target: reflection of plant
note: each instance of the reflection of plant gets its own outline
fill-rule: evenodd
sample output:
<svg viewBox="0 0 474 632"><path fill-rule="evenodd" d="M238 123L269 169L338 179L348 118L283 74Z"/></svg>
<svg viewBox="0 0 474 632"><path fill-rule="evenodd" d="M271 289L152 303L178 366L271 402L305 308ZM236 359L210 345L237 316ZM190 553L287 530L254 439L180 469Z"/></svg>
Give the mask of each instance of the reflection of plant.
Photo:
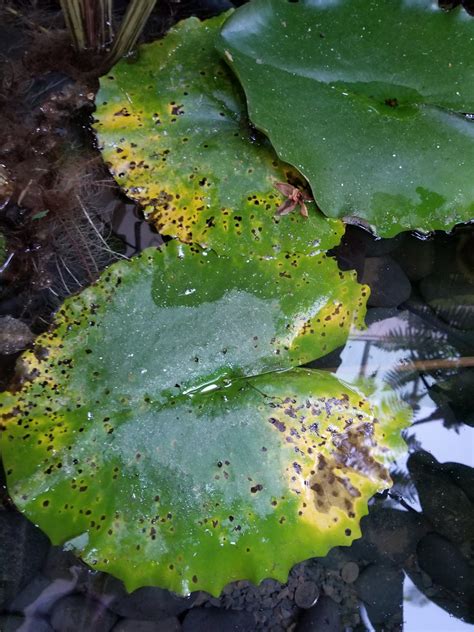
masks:
<svg viewBox="0 0 474 632"><path fill-rule="evenodd" d="M404 391L404 399L416 408L427 392L439 406L438 410L432 413L429 419L421 420L415 423L439 419L443 419L444 426L457 428L460 423L468 422L468 414L458 414L461 410L468 411L460 401L455 414L450 410L449 392L453 395L460 390L460 385L468 381L472 371L469 367L473 362L469 336L450 327L435 317L427 308L416 313L407 311L400 314L400 318L404 321L405 326L392 329L379 337L371 339L371 343L383 350L404 352L405 357L395 366L384 373L384 381L396 391Z"/></svg>

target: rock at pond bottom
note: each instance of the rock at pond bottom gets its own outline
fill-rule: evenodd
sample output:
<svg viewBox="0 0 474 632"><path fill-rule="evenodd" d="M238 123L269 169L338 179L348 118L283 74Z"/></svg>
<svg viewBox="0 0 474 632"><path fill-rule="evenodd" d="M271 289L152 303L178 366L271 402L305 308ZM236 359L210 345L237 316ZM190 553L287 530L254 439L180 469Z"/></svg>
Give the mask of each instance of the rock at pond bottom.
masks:
<svg viewBox="0 0 474 632"><path fill-rule="evenodd" d="M158 622L158 623L171 616L177 616L192 607L198 597L198 593L194 593L188 597L181 597L169 591L156 587L143 587L124 597L110 606L113 611L122 617L136 619Z"/></svg>
<svg viewBox="0 0 474 632"><path fill-rule="evenodd" d="M434 242L431 240L422 240L411 234L404 234L404 237L392 255L400 265L410 281L418 281L428 276L434 268L435 250Z"/></svg>
<svg viewBox="0 0 474 632"><path fill-rule="evenodd" d="M8 605L23 587L31 581L41 567L47 554L50 545L47 537L31 523L19 513L11 511L0 511L0 609Z"/></svg>
<svg viewBox="0 0 474 632"><path fill-rule="evenodd" d="M471 541L474 530L474 507L465 491L443 466L428 452L420 450L411 454L407 462L408 469L416 486L421 506L425 515L432 524L437 532L453 542L460 544Z"/></svg>
<svg viewBox="0 0 474 632"><path fill-rule="evenodd" d="M385 564L402 565L407 558L415 553L417 545L420 539L427 532L427 526L421 515L414 512L401 511L393 508L386 507L380 508L372 507L368 515L361 520L362 538L353 542L350 550L357 560Z"/></svg>
<svg viewBox="0 0 474 632"><path fill-rule="evenodd" d="M210 608L201 607L190 610L184 619L182 628L184 632L221 632L225 631L240 632L252 632L255 628L255 620L252 614L244 610L225 610L212 607Z"/></svg>
<svg viewBox="0 0 474 632"><path fill-rule="evenodd" d="M57 601L74 591L75 581L56 580L52 582L47 578L38 573L34 578L20 593L16 595L8 608L10 612L19 613L23 613L30 617L36 617L40 618L48 614Z"/></svg>
<svg viewBox="0 0 474 632"><path fill-rule="evenodd" d="M120 621L113 627L112 632L178 632L182 629L178 619L175 617L168 617L159 622L146 621L135 619L124 619Z"/></svg>
<svg viewBox="0 0 474 632"><path fill-rule="evenodd" d="M49 550L44 564L42 570L43 575L52 581L57 579L72 580L73 578L73 573L71 572L73 568L78 569L78 568L87 569L86 565L80 560L70 551L66 551L60 546L52 546Z"/></svg>
<svg viewBox="0 0 474 632"><path fill-rule="evenodd" d="M474 596L474 571L467 560L453 543L436 533L428 533L418 544L417 551L418 563L420 567L430 578L432 582L458 595L459 599L468 602Z"/></svg>
<svg viewBox="0 0 474 632"><path fill-rule="evenodd" d="M474 260L473 256L474 240L474 233L468 228L459 230L452 236L441 235L435 244L435 259L432 273L422 280L419 287L421 295L437 316L453 327L464 330L474 330Z"/></svg>
<svg viewBox="0 0 474 632"><path fill-rule="evenodd" d="M439 380L430 387L429 391L429 395L444 412L444 424L455 425L461 423L474 427L474 410L472 406L472 393L474 386L474 367L467 367L463 369L459 369L456 373L444 380ZM471 494L474 489L474 485L470 486Z"/></svg>
<svg viewBox="0 0 474 632"><path fill-rule="evenodd" d="M60 600L56 605L51 616L51 623L55 632L109 632L112 628L117 620L117 616L105 608L98 602L87 598L81 595L71 595Z"/></svg>
<svg viewBox="0 0 474 632"><path fill-rule="evenodd" d="M349 562L343 566L341 570L341 576L344 582L348 583L348 584L352 583L356 581L359 575L359 566L354 562Z"/></svg>
<svg viewBox="0 0 474 632"><path fill-rule="evenodd" d="M370 286L371 292L368 301L368 305L374 307L396 307L408 299L411 293L411 285L406 275L398 263L388 256L366 258L360 282Z"/></svg>
<svg viewBox="0 0 474 632"><path fill-rule="evenodd" d="M0 616L0 632L53 632L53 629L46 620L34 618L26 618L19 616L12 615L12 616Z"/></svg>
<svg viewBox="0 0 474 632"><path fill-rule="evenodd" d="M341 621L341 614L339 605L329 597L323 596L318 601L314 607L304 612L300 618L296 628L296 632L342 632L343 628Z"/></svg>
<svg viewBox="0 0 474 632"><path fill-rule="evenodd" d="M35 337L27 325L20 320L9 316L0 317L0 354L8 355L13 354L25 348L33 341Z"/></svg>
<svg viewBox="0 0 474 632"><path fill-rule="evenodd" d="M305 609L313 607L317 601L319 597L319 590L316 584L312 582L308 581L304 581L298 585L295 591L295 601L298 607Z"/></svg>
<svg viewBox="0 0 474 632"><path fill-rule="evenodd" d="M377 630L400 630L403 622L403 572L392 566L376 565L371 565L363 571L355 584L358 596L365 604L370 621Z"/></svg>

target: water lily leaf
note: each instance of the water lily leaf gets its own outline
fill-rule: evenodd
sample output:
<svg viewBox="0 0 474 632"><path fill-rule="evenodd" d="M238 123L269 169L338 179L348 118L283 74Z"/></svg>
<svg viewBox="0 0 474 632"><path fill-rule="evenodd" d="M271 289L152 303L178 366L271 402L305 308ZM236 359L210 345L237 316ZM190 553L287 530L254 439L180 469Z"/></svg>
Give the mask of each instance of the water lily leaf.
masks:
<svg viewBox="0 0 474 632"><path fill-rule="evenodd" d="M311 555L323 555L332 545L348 543L359 534L358 520L367 511L367 500L377 489L390 485L383 454L395 443L391 436L407 423L399 414L374 408L362 393L325 373L305 370L279 371L330 351L345 338L350 322L360 324L366 287L356 284L352 273L341 273L332 259L281 256L249 263L243 258L227 258L173 241L160 251L149 249L130 262L118 262L104 272L99 282L64 303L57 316L54 330L40 336L21 359L20 372L25 378L16 392L2 394L1 404L5 419L0 445L10 492L17 505L58 544L67 542L91 565L122 578L129 589L154 583L182 593L199 588L217 594L226 582L245 577L257 582L269 575L284 580L291 565Z"/></svg>
<svg viewBox="0 0 474 632"><path fill-rule="evenodd" d="M254 374L275 369L287 369L325 355L345 342L351 327L362 328L369 287L356 283L354 272L339 272L335 259L323 256L281 255L272 259L251 260L241 257L224 257L172 241L162 250L148 249L132 261L114 265L102 275L100 282L65 304L58 314L58 325L52 337L40 338L49 350L48 361L55 361L56 346L63 344L62 337L67 338L69 346L80 350L80 368L73 375L78 381L67 385L79 394L91 385L106 385L110 382L117 382L115 394L130 403L139 403L148 395L160 401L229 377ZM34 353L28 359L30 373L37 370ZM59 367L54 381L61 380L63 368ZM65 355L60 346L58 355Z"/></svg>
<svg viewBox="0 0 474 632"><path fill-rule="evenodd" d="M471 168L474 161L474 121L463 113L474 112L474 21L461 9L447 12L434 8L432 0L375 0L369 4L363 0L301 0L297 3L278 0L256 0L239 8L224 25L218 45L226 60L236 73L246 93L250 118L257 127L267 134L280 157L296 167L307 178L319 207L329 217L358 217L373 227L380 236L390 237L403 230L450 229L454 224L474 218L474 181Z"/></svg>
<svg viewBox="0 0 474 632"><path fill-rule="evenodd" d="M309 253L318 250L325 251L339 243L343 230L343 223L333 220L329 222L316 210L313 201L308 204L310 217L306 221L296 213L286 217L275 217L275 212L285 199L274 186L278 181L304 186L304 181L292 168L278 160L268 141L249 126L244 98L236 81L214 48L214 42L225 15L203 22L191 17L170 31L164 39L140 48L138 61L121 60L101 81L96 100L96 129L104 158L116 180L129 196L144 205L146 215L162 234L176 237L185 242L210 247L223 254L235 253L237 249L247 256L260 255L270 256L279 251Z"/></svg>
<svg viewBox="0 0 474 632"><path fill-rule="evenodd" d="M36 411L30 429L8 422L2 444L11 491L18 506L58 544L67 541L89 565L123 578L128 589L157 584L183 594L199 588L217 595L227 582L244 577L257 583L269 576L284 581L292 564L315 555L324 555L335 545L348 544L360 535L359 519L367 513L367 501L376 491L392 485L384 461L384 445L376 445L373 426L385 424L362 395L327 372L296 370L237 381L228 388L171 400L165 405L147 402L134 409L113 402L87 415L85 406L64 413ZM76 401L68 398L65 404L74 407Z"/></svg>

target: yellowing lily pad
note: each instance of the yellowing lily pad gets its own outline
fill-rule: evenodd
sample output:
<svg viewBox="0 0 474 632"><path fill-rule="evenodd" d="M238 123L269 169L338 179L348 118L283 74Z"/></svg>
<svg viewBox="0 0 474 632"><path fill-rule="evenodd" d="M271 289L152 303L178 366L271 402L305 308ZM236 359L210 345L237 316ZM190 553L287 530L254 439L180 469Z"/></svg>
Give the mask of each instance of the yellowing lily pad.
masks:
<svg viewBox="0 0 474 632"><path fill-rule="evenodd" d="M338 244L343 233L343 223L325 219L315 208L314 202L307 203L310 217L306 220L296 213L283 217L275 217L276 210L286 199L274 185L278 182L289 182L303 189L305 182L292 168L279 160L268 141L248 124L244 97L236 81L214 48L214 42L226 15L222 15L204 22L191 18L180 23L161 40L141 47L136 61L122 60L101 81L96 100L97 110L95 127L104 158L116 180L129 196L142 204L146 215L162 234L178 238L182 241L212 248L221 254L241 252L246 256L272 256L280 251L306 253L323 252Z"/></svg>
<svg viewBox="0 0 474 632"><path fill-rule="evenodd" d="M143 585L159 585L181 593L202 589L217 595L227 582L244 577L257 583L268 576L284 581L291 566L307 557L324 554L334 545L347 544L360 535L359 521L373 492L391 485L385 462L392 448L398 448L400 431L407 423L405 410L373 405L361 391L326 373L301 369L285 370L330 351L344 339L351 324L360 325L366 288L355 283L353 274L339 272L334 260L305 256L298 259L282 255L249 263L242 257L226 258L173 242L160 251L149 249L132 261L117 263L104 272L98 283L65 302L56 319L54 330L37 338L34 348L23 355L19 368L24 381L18 390L0 395L5 419L0 444L10 492L16 504L58 544L68 543L92 567L110 572L124 580L129 591Z"/></svg>
<svg viewBox="0 0 474 632"><path fill-rule="evenodd" d="M350 543L360 535L359 519L367 513L367 501L375 492L392 485L384 461L387 444L375 442L374 428L386 422L362 395L327 372L296 370L237 381L226 388L171 401L166 406L145 402L133 412L127 407L110 406L88 421L84 409L57 416L32 428L30 441L23 438L26 431L12 423L7 426L5 442L11 437L21 453L14 455L5 448L11 488L18 506L46 531L56 545L67 540L88 564L123 579L129 591L144 585L160 585L184 594L200 588L216 595L227 582L245 578L257 583L270 576L284 582L292 564L312 556L324 556L331 547ZM53 428L52 419L62 426ZM25 460L26 449L32 455Z"/></svg>

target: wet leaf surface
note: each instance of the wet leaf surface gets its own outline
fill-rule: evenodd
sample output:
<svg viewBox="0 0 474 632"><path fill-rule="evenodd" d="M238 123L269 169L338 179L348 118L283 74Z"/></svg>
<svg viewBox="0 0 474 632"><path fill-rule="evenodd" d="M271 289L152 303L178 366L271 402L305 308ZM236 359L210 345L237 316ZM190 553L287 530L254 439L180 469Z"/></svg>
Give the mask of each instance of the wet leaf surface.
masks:
<svg viewBox="0 0 474 632"><path fill-rule="evenodd" d="M389 237L409 228L425 231L451 228L457 223L469 221L474 215L474 181L471 175L471 165L474 159L474 122L463 114L474 111L474 86L471 60L474 54L474 21L461 8L448 13L434 7L430 0L415 2L379 0L368 5L364 0L284 2L280 0L258 0L241 7L231 16L222 29L219 46L224 58L235 72L246 93L251 121L267 134L280 157L296 167L308 180L319 207L329 217L357 217L372 226L380 236Z"/></svg>
<svg viewBox="0 0 474 632"><path fill-rule="evenodd" d="M308 253L327 250L339 243L343 230L342 222L328 221L316 210L313 202L306 202L310 218L295 215L276 217L275 213L286 197L275 188L275 183L288 181L303 189L305 182L293 169L278 159L269 142L248 124L245 101L237 82L214 48L214 42L225 15L204 22L191 18L180 23L163 39L140 48L138 61L122 60L102 79L96 102L95 127L104 158L116 180L129 196L142 204L148 218L162 234L177 237L186 243L197 243L225 254L240 252L249 257L256 255L272 256L281 251Z"/></svg>
<svg viewBox="0 0 474 632"><path fill-rule="evenodd" d="M296 261L286 257L249 263L241 258L225 258L172 242L162 251L149 249L130 262L119 263L106 270L98 283L66 302L56 318L56 328L38 338L33 349L21 358L25 382L17 392L3 395L2 404L7 416L0 443L10 491L17 505L58 544L66 542L90 565L123 578L129 590L154 583L181 593L202 589L217 595L228 581L245 577L257 583L269 575L285 582L289 568L298 560L325 553L336 544L347 544L360 535L359 522L374 491L391 485L385 463L387 449L400 446L399 432L407 423L407 412L390 403L373 405L361 392L327 373L307 370L273 371L293 367L340 344L350 324L361 318L365 288L356 284L351 274L339 273L333 260L307 257L297 260L298 279L290 278ZM331 295L337 279L337 296L344 290L344 301Z"/></svg>

